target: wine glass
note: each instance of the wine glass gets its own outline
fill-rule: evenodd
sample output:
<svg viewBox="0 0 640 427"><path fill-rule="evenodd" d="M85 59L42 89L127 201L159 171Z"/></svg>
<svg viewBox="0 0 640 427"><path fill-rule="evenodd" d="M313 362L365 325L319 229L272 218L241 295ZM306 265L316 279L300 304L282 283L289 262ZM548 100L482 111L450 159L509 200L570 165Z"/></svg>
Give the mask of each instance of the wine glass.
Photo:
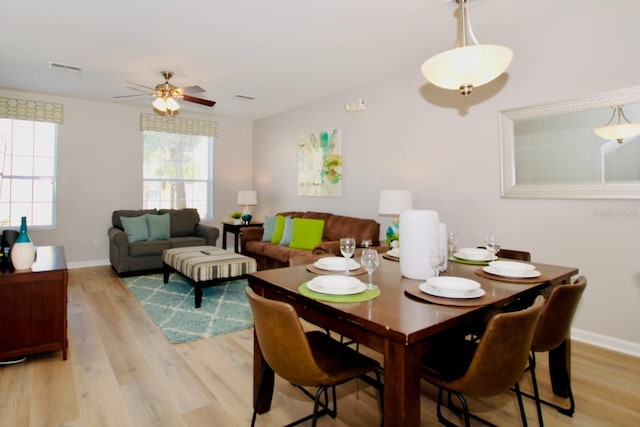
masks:
<svg viewBox="0 0 640 427"><path fill-rule="evenodd" d="M370 248L366 248L362 250L361 257L361 264L363 268L367 271L369 280L366 289L370 290L377 289L377 286L372 283L372 277L373 271L377 269L379 265L379 258L377 250Z"/></svg>
<svg viewBox="0 0 640 427"><path fill-rule="evenodd" d="M451 230L448 234L448 257L451 258L454 254L457 243L457 235L452 231Z"/></svg>
<svg viewBox="0 0 640 427"><path fill-rule="evenodd" d="M439 249L433 249L429 255L429 263L431 267L435 273L436 277L438 277L444 266L444 257L443 252Z"/></svg>
<svg viewBox="0 0 640 427"><path fill-rule="evenodd" d="M342 254L345 258L346 266L346 274L350 273L349 272L349 262L350 258L354 255L356 246L356 242L354 238L346 238L340 238L340 250Z"/></svg>
<svg viewBox="0 0 640 427"><path fill-rule="evenodd" d="M494 257L496 256L496 255L499 251L501 247L500 240L496 235L490 235L485 238L485 246L488 251L491 252Z"/></svg>

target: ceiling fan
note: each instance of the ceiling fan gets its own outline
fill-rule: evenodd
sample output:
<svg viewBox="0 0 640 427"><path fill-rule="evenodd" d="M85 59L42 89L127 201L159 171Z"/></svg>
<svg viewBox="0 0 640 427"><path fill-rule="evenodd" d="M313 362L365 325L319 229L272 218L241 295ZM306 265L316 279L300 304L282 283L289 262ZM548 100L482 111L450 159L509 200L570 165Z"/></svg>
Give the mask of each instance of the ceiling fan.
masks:
<svg viewBox="0 0 640 427"><path fill-rule="evenodd" d="M152 96L156 98L151 104L158 112L170 115L172 115L181 107L176 100L182 100L210 107L214 106L217 102L190 95L193 94L206 92L199 86L191 86L180 88L168 82L174 74L172 71L162 71L161 74L165 79L164 83L157 84L154 88L136 83L126 82L137 87L129 87L134 90L141 90L138 87L153 91L150 93L131 95L116 96L113 98L124 98L140 96Z"/></svg>

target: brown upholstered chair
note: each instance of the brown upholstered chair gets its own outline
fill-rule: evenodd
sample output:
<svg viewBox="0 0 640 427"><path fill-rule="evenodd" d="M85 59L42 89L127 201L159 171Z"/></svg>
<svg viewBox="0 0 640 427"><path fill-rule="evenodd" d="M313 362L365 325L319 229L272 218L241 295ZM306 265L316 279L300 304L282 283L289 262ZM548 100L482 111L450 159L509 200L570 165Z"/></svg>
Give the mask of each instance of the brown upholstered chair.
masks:
<svg viewBox="0 0 640 427"><path fill-rule="evenodd" d="M470 425L470 417L485 421L470 413L464 396L479 397L487 397L503 393L515 385L515 388L523 424L527 426L526 417L518 383L527 365L528 356L537 323L543 307L543 296L538 296L532 305L524 310L497 314L489 321L487 328L479 343L462 339L443 345L437 345L437 340L432 347L432 350L423 357L421 375L425 379L438 387L437 415L440 422L449 426L458 426L443 416L442 409L444 391L448 392L448 407L455 412L462 412L466 426ZM453 406L452 395L456 396L462 407Z"/></svg>
<svg viewBox="0 0 640 427"><path fill-rule="evenodd" d="M541 402L557 409L565 415L572 416L575 410L575 403L569 380L568 395L570 402L569 408L565 408L540 398L535 371L536 364L535 353L540 352L547 352L558 347L566 340L570 339L570 328L579 302L588 282L584 276L579 276L572 284L558 285L553 289L546 300L532 343L529 359L529 370L531 374L534 396L522 392L522 394L535 399L538 415L539 425L543 426Z"/></svg>
<svg viewBox="0 0 640 427"><path fill-rule="evenodd" d="M290 424L292 426L311 419L314 427L319 416L328 415L335 419L337 413L335 386L365 375L371 372L375 374L382 406L382 389L378 362L349 348L320 331L305 332L293 307L285 302L266 299L258 295L248 287L246 291L253 312L256 336L266 363L276 374L299 388L315 400L313 413ZM332 389L333 408L329 408L328 395L328 388ZM315 396L302 387L318 387ZM263 380L261 379L257 396L261 396ZM255 424L256 414L255 405L251 425ZM320 399L324 395L324 404Z"/></svg>
<svg viewBox="0 0 640 427"><path fill-rule="evenodd" d="M531 255L529 252L516 250L504 249L500 249L496 255L500 258L512 259L515 260L524 261L528 262L531 261Z"/></svg>
<svg viewBox="0 0 640 427"><path fill-rule="evenodd" d="M510 259L529 262L531 261L531 256L530 252L517 250L505 249L500 249L496 255L499 258ZM478 248L487 248L484 246L478 246Z"/></svg>

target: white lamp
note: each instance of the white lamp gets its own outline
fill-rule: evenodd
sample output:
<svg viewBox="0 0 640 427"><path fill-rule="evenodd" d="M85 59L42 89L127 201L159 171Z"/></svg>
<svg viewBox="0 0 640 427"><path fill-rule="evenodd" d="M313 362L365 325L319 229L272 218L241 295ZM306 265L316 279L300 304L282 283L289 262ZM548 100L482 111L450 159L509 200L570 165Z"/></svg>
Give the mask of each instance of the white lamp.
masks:
<svg viewBox="0 0 640 427"><path fill-rule="evenodd" d="M506 47L497 45L481 45L476 39L472 29L466 9L467 3L471 0L456 0L459 5L459 18L458 35L455 48L436 55L424 62L421 68L423 74L428 81L437 86L447 89L459 89L460 93L466 96L472 92L473 88L487 83L493 80L503 73L511 63L513 56L512 50Z"/></svg>
<svg viewBox="0 0 640 427"><path fill-rule="evenodd" d="M246 205L242 212L242 219L246 222L244 223L249 223L252 217L252 214L249 206L253 206L257 205L257 195L256 191L252 190L238 190L237 203L239 205Z"/></svg>
<svg viewBox="0 0 640 427"><path fill-rule="evenodd" d="M622 110L622 105L618 105L614 109L612 116L606 125L595 129L594 132L600 137L609 140L616 140L618 143L622 143L625 138L633 137L640 134L640 124L631 122L627 119ZM617 124L611 124L615 116L617 115ZM623 118L627 122L623 123Z"/></svg>
<svg viewBox="0 0 640 427"><path fill-rule="evenodd" d="M379 208L378 213L381 215L393 215L393 223L386 229L387 241L389 244L394 241L399 239L399 214L404 211L413 209L412 196L410 190L381 190L379 198Z"/></svg>

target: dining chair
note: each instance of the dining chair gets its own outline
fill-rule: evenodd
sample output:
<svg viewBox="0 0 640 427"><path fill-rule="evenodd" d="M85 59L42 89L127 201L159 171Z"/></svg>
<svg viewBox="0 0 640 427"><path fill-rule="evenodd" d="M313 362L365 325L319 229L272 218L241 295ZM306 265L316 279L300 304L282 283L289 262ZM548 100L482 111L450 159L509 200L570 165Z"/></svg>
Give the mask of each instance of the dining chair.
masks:
<svg viewBox="0 0 640 427"><path fill-rule="evenodd" d="M506 249L501 249L495 254L499 258L510 259L514 260L530 262L531 260L531 256L530 252L518 250ZM484 246L478 246L478 248L487 248Z"/></svg>
<svg viewBox="0 0 640 427"><path fill-rule="evenodd" d="M499 258L503 258L522 261L531 262L531 256L530 252L517 250L505 249L500 249L496 254Z"/></svg>
<svg viewBox="0 0 640 427"><path fill-rule="evenodd" d="M567 382L568 386L569 409L540 398L539 390L535 372L536 364L535 353L547 352L559 347L564 342L570 338L570 330L574 315L582 295L586 287L587 281L585 276L580 276L571 284L559 285L552 289L545 302L543 310L534 335L529 356L529 367L534 395L522 392L527 397L535 399L538 416L539 425L543 427L543 420L541 402L554 408L565 415L572 416L575 410L575 403L570 384L570 377Z"/></svg>
<svg viewBox="0 0 640 427"><path fill-rule="evenodd" d="M447 406L456 414L462 412L465 426L470 426L470 417L489 424L486 420L470 413L465 397L485 397L497 395L515 387L516 394L523 425L528 425L518 382L527 366L528 357L536 326L542 310L544 298L539 295L530 307L519 311L498 313L490 319L484 334L479 342L462 339L447 342L447 345L438 345L437 340L422 360L421 377L438 387L437 416L441 423L451 427L459 425L443 417L442 409L444 392L447 391ZM452 396L456 396L462 407L454 406Z"/></svg>
<svg viewBox="0 0 640 427"><path fill-rule="evenodd" d="M382 386L379 370L380 366L378 362L340 343L321 331L313 331L305 332L294 308L288 303L267 299L256 294L250 287L246 289L253 314L255 333L265 362L275 373L301 390L314 400L313 413L287 425L296 425L311 419L314 427L319 416L328 415L335 419L337 412L336 386L360 377L369 383L373 381L366 374L373 373L382 409ZM261 396L267 366L263 366L256 399ZM328 391L331 387L333 408L329 407ZM255 403L251 426L255 425L257 415ZM313 395L303 387L317 387L316 393Z"/></svg>

